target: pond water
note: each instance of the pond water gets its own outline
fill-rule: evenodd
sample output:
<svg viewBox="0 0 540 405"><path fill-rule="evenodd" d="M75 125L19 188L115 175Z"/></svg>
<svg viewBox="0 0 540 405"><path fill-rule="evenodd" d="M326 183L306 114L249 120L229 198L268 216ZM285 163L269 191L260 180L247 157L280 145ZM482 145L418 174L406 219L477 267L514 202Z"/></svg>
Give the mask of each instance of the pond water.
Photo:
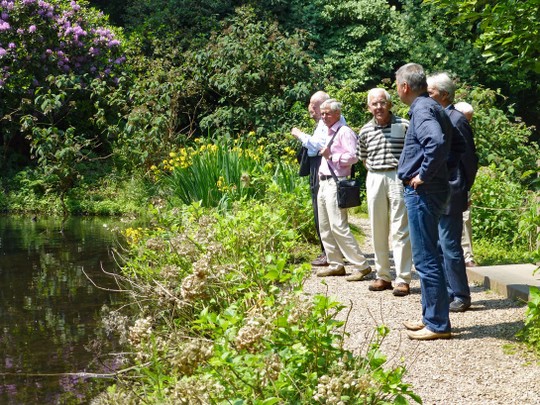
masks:
<svg viewBox="0 0 540 405"><path fill-rule="evenodd" d="M23 217L0 216L0 323L2 330L0 337L0 348L3 360L0 364L0 404L67 404L86 403L109 384L112 380L65 375L61 373L106 373L115 370L115 358L112 353L121 351L115 338L106 335L101 327L100 311L103 306L118 308L127 298L121 294L97 288L90 282L85 273L99 286L114 289L114 280L102 271L117 272L118 268L111 253L113 248L118 246L118 227L128 226L115 219L91 218L70 218L62 225L61 220Z"/></svg>

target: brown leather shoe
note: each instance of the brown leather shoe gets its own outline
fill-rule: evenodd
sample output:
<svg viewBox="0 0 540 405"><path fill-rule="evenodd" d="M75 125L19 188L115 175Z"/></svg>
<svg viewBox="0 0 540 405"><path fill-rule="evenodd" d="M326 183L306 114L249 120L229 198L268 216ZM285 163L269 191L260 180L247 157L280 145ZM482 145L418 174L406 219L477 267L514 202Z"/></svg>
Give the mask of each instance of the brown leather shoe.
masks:
<svg viewBox="0 0 540 405"><path fill-rule="evenodd" d="M448 339L452 337L451 332L441 332L439 333L431 331L425 327L417 331L407 330L407 334L410 339L417 340L427 340L444 339Z"/></svg>
<svg viewBox="0 0 540 405"><path fill-rule="evenodd" d="M398 283L394 289L393 291L393 295L396 296L405 296L410 294L410 289L409 284L405 283Z"/></svg>
<svg viewBox="0 0 540 405"><path fill-rule="evenodd" d="M316 258L316 259L311 262L311 265L316 266L328 266L329 264L327 261L326 255L327 254L323 253Z"/></svg>
<svg viewBox="0 0 540 405"><path fill-rule="evenodd" d="M322 270L319 271L315 274L319 277L336 276L342 276L346 274L346 269L342 266L335 268L329 268Z"/></svg>
<svg viewBox="0 0 540 405"><path fill-rule="evenodd" d="M386 281L380 278L378 278L372 282L369 286L368 289L371 291L384 291L382 290L392 289L392 283L388 281Z"/></svg>
<svg viewBox="0 0 540 405"><path fill-rule="evenodd" d="M423 322L421 321L405 321L404 323L403 321L403 326L407 329L413 331L417 331L423 329L425 326Z"/></svg>

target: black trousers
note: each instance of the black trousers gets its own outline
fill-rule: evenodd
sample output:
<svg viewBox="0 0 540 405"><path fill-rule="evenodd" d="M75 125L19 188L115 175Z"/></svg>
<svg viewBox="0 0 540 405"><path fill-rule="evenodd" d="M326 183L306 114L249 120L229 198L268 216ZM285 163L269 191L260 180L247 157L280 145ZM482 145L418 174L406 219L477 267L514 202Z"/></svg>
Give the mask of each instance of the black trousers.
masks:
<svg viewBox="0 0 540 405"><path fill-rule="evenodd" d="M320 233L319 225L318 212L317 196L319 188L319 178L318 174L321 161L322 157L321 156L309 157L310 167L310 186L312 203L314 215L314 219L316 230L321 248L321 252L325 253L324 252L324 247L321 240Z"/></svg>

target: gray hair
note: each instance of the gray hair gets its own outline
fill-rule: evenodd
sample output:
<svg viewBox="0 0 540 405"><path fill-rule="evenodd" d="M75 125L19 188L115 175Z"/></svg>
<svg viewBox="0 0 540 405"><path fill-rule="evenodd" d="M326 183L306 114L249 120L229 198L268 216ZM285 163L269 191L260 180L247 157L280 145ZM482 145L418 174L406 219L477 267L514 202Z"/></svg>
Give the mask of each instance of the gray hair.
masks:
<svg viewBox="0 0 540 405"><path fill-rule="evenodd" d="M454 101L455 95L456 86L454 82L447 73L441 72L428 76L427 81L430 86L434 86L439 92L442 91L448 94L448 100L451 104Z"/></svg>
<svg viewBox="0 0 540 405"><path fill-rule="evenodd" d="M414 63L409 63L402 66L396 71L396 79L399 85L406 82L413 92L417 93L421 92L426 91L427 87L426 76L423 68L421 65Z"/></svg>
<svg viewBox="0 0 540 405"><path fill-rule="evenodd" d="M455 104L454 106L456 109L464 114L471 114L471 116L474 112L474 110L471 104L462 101Z"/></svg>
<svg viewBox="0 0 540 405"><path fill-rule="evenodd" d="M334 112L338 111L341 112L342 107L342 103L335 99L328 99L321 104L321 109L328 107L330 110L330 111Z"/></svg>
<svg viewBox="0 0 540 405"><path fill-rule="evenodd" d="M391 102L391 96L388 91L383 88L374 88L370 89L367 95L367 103L369 106L370 100L371 98L375 96L375 93L382 92L384 93L385 97L385 99L389 102Z"/></svg>

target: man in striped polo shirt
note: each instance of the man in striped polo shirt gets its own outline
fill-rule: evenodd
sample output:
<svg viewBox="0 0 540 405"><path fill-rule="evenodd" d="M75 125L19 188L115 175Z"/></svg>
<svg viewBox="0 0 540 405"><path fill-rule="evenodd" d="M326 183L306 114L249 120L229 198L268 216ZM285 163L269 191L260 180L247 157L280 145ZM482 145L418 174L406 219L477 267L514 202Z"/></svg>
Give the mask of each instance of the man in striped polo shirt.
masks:
<svg viewBox="0 0 540 405"><path fill-rule="evenodd" d="M368 171L366 182L367 200L373 242L376 274L376 278L369 286L370 291L380 291L392 289L392 278L390 272L389 236L391 240L396 274L393 292L394 296L404 296L409 294L409 286L411 279L412 255L409 234L407 213L403 198L403 184L397 175L397 168L409 122L405 119L395 116L390 112L392 105L390 95L385 89L379 88L369 90L367 98L368 108L374 118L364 126L359 133L358 156L363 162Z"/></svg>

